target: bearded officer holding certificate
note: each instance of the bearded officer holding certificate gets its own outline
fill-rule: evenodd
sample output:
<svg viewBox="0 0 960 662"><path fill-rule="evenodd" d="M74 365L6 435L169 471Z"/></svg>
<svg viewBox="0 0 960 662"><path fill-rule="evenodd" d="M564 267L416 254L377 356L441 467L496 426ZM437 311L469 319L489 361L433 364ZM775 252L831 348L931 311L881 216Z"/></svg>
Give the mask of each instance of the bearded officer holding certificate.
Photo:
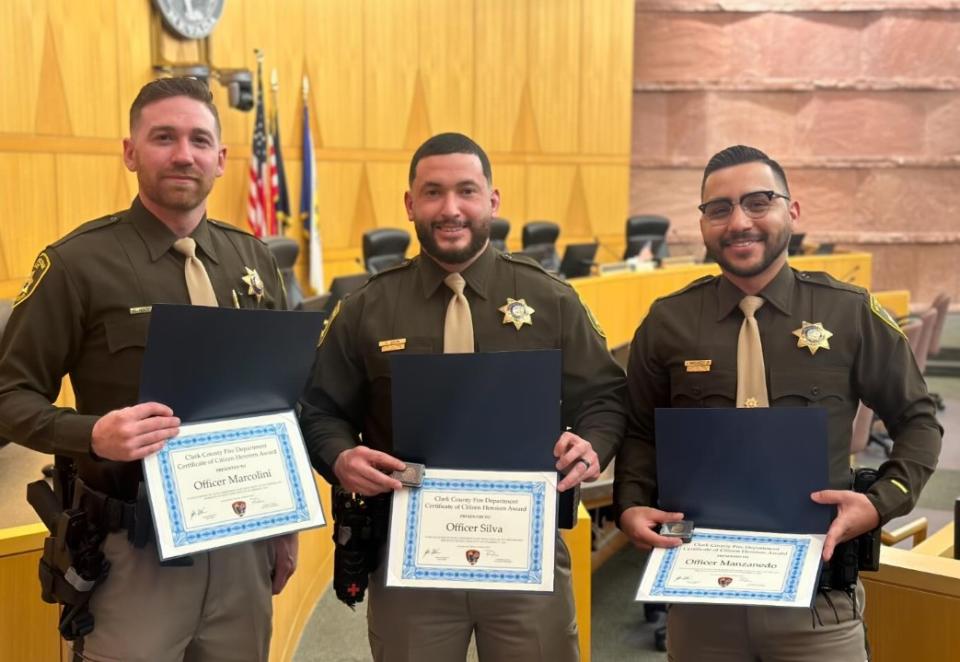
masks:
<svg viewBox="0 0 960 662"><path fill-rule="evenodd" d="M566 474L557 487L562 491L596 478L615 453L623 430L623 374L607 352L603 334L573 289L530 260L502 254L489 244L489 223L499 207L500 193L494 188L489 160L480 146L464 135L451 133L431 137L413 155L404 205L422 246L420 256L374 276L336 310L317 350L314 373L302 400L301 428L315 466L328 480L375 503L385 503L402 484L388 474L406 468L392 453L391 384L388 359L393 352L440 354L559 348L562 354L562 432L553 449L557 470ZM384 587L383 541L376 541L369 587L368 620L371 649L376 661L464 660L471 635L475 634L480 659L567 662L580 659L568 551L558 537L553 593L530 593Z"/></svg>
<svg viewBox="0 0 960 662"><path fill-rule="evenodd" d="M157 451L178 432L180 421L168 406L155 402L137 403L141 368L152 304L163 303L285 310L285 297L274 260L264 243L238 228L206 218L207 197L226 164L226 147L221 144L219 117L206 84L190 77L155 80L143 87L130 108L130 137L123 142L124 165L137 175L140 190L129 209L84 224L46 248L36 259L31 277L20 292L0 347L0 435L36 450L57 455L59 507L76 509L54 515L70 524L53 538L71 554L63 554L49 544L40 566L44 599L64 603L60 632L73 641L76 659L163 662L230 660L268 660L273 593L278 593L292 574L296 557L296 534L195 554L186 561L161 565L152 536L153 526L144 497L141 459ZM77 410L53 406L64 376L69 374L76 397Z"/></svg>
<svg viewBox="0 0 960 662"><path fill-rule="evenodd" d="M856 561L843 552L845 543L912 509L936 464L943 435L930 397L903 332L868 292L823 273L794 271L787 263L787 245L801 218L799 202L792 198L781 165L756 148L735 145L716 154L707 165L702 180L701 231L708 252L720 266L722 276L703 278L655 302L633 339L628 367L628 420L626 436L616 462L615 501L621 528L640 549L678 546L682 541L656 533L661 524L680 521L684 514L656 510L655 407L824 407L827 411L830 488L810 494L813 501L837 508L823 545L824 566L818 593L811 609L675 603L668 611L667 644L670 658L679 662L807 660L816 662L864 660L868 656L862 619L863 589L856 577ZM862 493L851 489L849 453L852 422L861 399L881 417L895 442L891 458L880 467L876 481Z"/></svg>

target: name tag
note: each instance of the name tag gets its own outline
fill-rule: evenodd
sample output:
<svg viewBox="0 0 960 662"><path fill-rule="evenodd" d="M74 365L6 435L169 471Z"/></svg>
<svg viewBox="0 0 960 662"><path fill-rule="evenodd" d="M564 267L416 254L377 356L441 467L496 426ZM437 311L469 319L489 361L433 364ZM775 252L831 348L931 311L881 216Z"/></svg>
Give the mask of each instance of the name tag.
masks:
<svg viewBox="0 0 960 662"><path fill-rule="evenodd" d="M130 315L136 315L141 314L150 313L153 307L148 305L149 306L131 307L129 310Z"/></svg>
<svg viewBox="0 0 960 662"><path fill-rule="evenodd" d="M708 359L702 360L686 360L684 364L687 372L708 372L711 370L712 360Z"/></svg>
<svg viewBox="0 0 960 662"><path fill-rule="evenodd" d="M405 349L406 338L399 338L379 341L378 344L382 353L402 350Z"/></svg>

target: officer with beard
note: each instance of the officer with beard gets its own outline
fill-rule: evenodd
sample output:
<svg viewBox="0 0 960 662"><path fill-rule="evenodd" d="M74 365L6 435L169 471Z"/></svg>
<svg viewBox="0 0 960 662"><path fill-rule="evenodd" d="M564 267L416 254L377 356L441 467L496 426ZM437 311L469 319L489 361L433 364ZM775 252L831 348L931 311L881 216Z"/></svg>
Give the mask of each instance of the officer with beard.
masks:
<svg viewBox="0 0 960 662"><path fill-rule="evenodd" d="M561 492L596 477L616 452L623 430L623 375L606 350L604 337L574 290L527 259L508 256L489 246L489 225L500 201L486 153L473 141L462 134L448 133L429 138L413 155L404 206L420 241L422 254L392 269L377 274L338 307L318 347L313 377L302 399L301 424L314 466L326 479L350 492L385 499L402 485L387 474L406 465L392 455L389 355L383 348L410 353L488 352L556 348L562 349L562 422L565 429L553 448L557 469L567 475L558 485ZM376 661L464 660L471 635L475 633L480 659L566 662L580 659L568 551L558 537L554 593L548 594L479 591L384 588L384 563L371 575L368 616L371 650ZM451 333L447 309L466 304L468 337Z"/></svg>
<svg viewBox="0 0 960 662"><path fill-rule="evenodd" d="M656 510L655 407L824 407L827 411L830 488L811 494L813 501L837 507L824 543L823 560L830 563L839 545L911 510L936 464L942 436L933 405L908 343L899 328L865 290L817 272L799 272L787 265L787 245L800 217L800 204L792 198L781 166L755 147L733 146L718 153L707 163L702 182L701 231L707 251L719 264L722 274L699 279L684 289L656 301L632 341L628 370L628 419L626 436L616 462L615 501L620 527L641 550L681 544L654 532L660 524L682 520L682 514ZM785 608L676 604L668 612L668 651L671 659L681 662L796 660L818 662L867 659L862 613L864 602L861 583L825 570L812 611ZM849 457L852 422L861 399L882 418L895 442L890 459L880 467L878 480L864 493L851 491ZM747 351L751 315L759 332L760 353ZM763 355L751 363L746 356Z"/></svg>

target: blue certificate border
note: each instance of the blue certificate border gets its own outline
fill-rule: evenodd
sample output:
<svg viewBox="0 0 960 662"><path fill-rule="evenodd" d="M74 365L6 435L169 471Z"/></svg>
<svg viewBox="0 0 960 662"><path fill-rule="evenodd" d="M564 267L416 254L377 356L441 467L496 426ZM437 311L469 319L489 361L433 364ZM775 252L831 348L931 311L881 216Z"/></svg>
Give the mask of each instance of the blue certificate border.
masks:
<svg viewBox="0 0 960 662"><path fill-rule="evenodd" d="M165 501L172 530L172 540L175 547L248 533L286 524L307 521L311 518L285 424L281 422L180 437L170 440L157 455ZM259 437L273 437L278 440L287 474L294 509L261 517L241 520L228 524L221 524L189 531L185 529L182 503L174 479L174 471L170 458L169 452L192 448L234 444L236 442Z"/></svg>
<svg viewBox="0 0 960 662"><path fill-rule="evenodd" d="M676 563L679 547L674 547L666 551L650 592L650 596L710 598L727 598L748 599L773 603L795 601L803 568L803 562L809 549L809 541L801 538L785 538L774 536L763 536L736 534L694 533L696 540L714 540L719 541L786 545L793 548L789 567L783 589L779 591L749 591L743 590L671 588L666 585L667 578Z"/></svg>
<svg viewBox="0 0 960 662"><path fill-rule="evenodd" d="M454 581L468 583L489 582L523 584L542 584L545 482L464 479L434 479L426 478L420 489L411 489L407 512L407 531L404 543L404 553L402 579ZM524 570L454 569L416 564L416 551L421 513L421 489L487 492L514 492L531 494L533 503L530 521L530 554L528 568Z"/></svg>

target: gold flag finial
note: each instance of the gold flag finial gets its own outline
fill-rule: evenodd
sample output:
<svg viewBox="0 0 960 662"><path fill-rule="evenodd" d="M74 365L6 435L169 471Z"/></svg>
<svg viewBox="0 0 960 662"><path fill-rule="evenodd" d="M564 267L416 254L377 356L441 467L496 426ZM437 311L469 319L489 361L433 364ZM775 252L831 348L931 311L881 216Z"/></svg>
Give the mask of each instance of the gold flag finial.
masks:
<svg viewBox="0 0 960 662"><path fill-rule="evenodd" d="M307 101L309 93L309 83L308 78L306 74L304 74L302 80L302 93L304 101Z"/></svg>
<svg viewBox="0 0 960 662"><path fill-rule="evenodd" d="M258 48L253 48L258 65L262 65L265 56L262 50Z"/></svg>
<svg viewBox="0 0 960 662"><path fill-rule="evenodd" d="M271 87L274 92L277 92L279 88L279 79L277 69L273 68L271 72Z"/></svg>

